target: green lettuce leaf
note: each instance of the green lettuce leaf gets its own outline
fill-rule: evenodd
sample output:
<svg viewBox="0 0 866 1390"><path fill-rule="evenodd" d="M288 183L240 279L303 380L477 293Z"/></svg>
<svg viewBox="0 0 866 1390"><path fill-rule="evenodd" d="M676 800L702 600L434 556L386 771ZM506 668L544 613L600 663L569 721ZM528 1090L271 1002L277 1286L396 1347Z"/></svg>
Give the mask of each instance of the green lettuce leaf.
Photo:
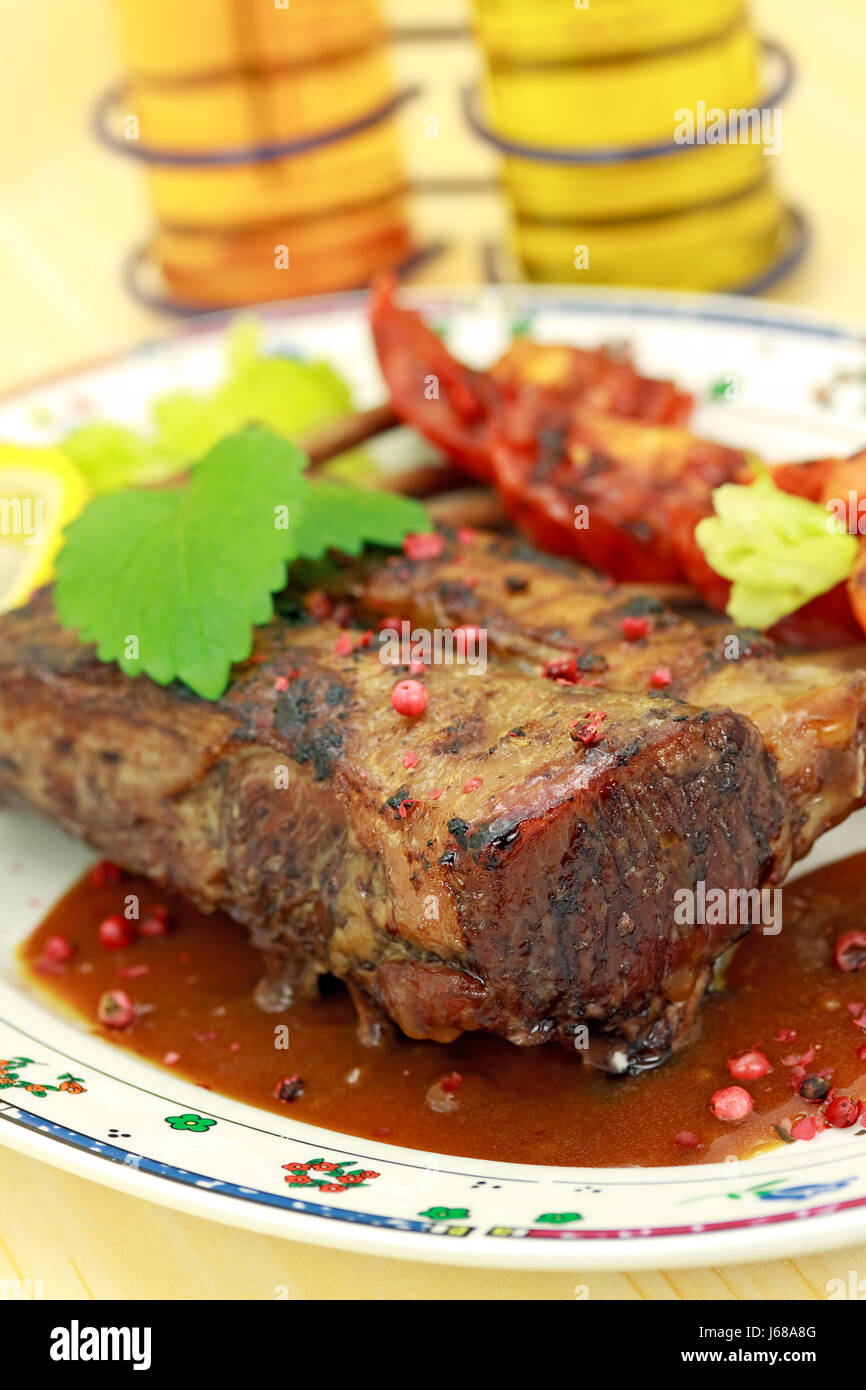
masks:
<svg viewBox="0 0 866 1390"><path fill-rule="evenodd" d="M694 537L713 571L733 582L727 611L737 624L763 630L848 578L858 551L857 538L846 533L838 521L820 505L776 488L767 470L756 465L756 481L750 484L725 484L712 492L715 516L699 521Z"/></svg>
<svg viewBox="0 0 866 1390"><path fill-rule="evenodd" d="M201 456L224 436L252 424L285 437L298 436L342 418L353 409L350 388L329 363L321 361L304 361L284 356L263 356L260 349L260 332L255 320L247 318L236 319L227 336L228 377L213 392L198 394L187 391L172 393L156 398L152 407L157 446L164 456L186 462Z"/></svg>
<svg viewBox="0 0 866 1390"><path fill-rule="evenodd" d="M72 430L60 446L84 473L94 493L110 492L136 484L149 484L183 471L227 436L253 425L285 438L295 438L342 418L354 408L349 386L328 362L262 355L260 326L253 317L237 318L225 335L226 376L218 386L208 392L174 391L155 396L150 405L150 426L141 432L110 422L92 422ZM370 469L369 455L355 449L341 458L354 461L357 470Z"/></svg>
<svg viewBox="0 0 866 1390"><path fill-rule="evenodd" d="M66 436L60 447L69 459L82 471L94 493L112 492L134 483L142 485L161 481L178 471L178 463L163 456L153 440L126 427L108 422L94 422L79 427Z"/></svg>

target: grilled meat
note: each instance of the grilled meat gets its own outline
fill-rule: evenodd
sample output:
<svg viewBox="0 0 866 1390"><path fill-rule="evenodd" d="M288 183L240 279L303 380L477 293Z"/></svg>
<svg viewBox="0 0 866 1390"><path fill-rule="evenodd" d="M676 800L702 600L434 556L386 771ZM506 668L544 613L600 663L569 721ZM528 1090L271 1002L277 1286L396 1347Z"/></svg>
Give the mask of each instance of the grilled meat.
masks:
<svg viewBox="0 0 866 1390"><path fill-rule="evenodd" d="M179 687L126 678L58 628L47 592L0 621L0 796L43 812L125 866L171 883L206 908L223 908L248 927L267 959L271 1001L286 1002L281 985L329 970L347 981L369 1023L390 1017L410 1036L448 1041L465 1029L484 1029L525 1045L555 1038L588 1053L595 1063L616 1070L655 1064L685 1039L717 959L746 928L740 924L678 926L674 894L700 882L729 891L777 883L817 835L863 799L864 677L780 663L764 639L693 628L651 601L639 601L647 635L626 643L621 625L637 603L602 581L481 536L430 561L342 568L333 583L360 619L388 610L428 627L478 622L490 631L490 663L483 677L464 664L429 667L423 678L430 699L423 717L407 721L389 705L397 673L367 644L339 656L341 629L331 621L274 622L257 633L253 655L214 705ZM573 662L580 684L542 678L542 664L560 658ZM726 660L720 642L737 636L739 661ZM664 664L671 683L655 689L648 678Z"/></svg>
<svg viewBox="0 0 866 1390"><path fill-rule="evenodd" d="M573 657L576 677L592 705L598 681L604 690L652 692L652 678L671 679L656 692L698 708L727 707L750 719L758 727L793 806L794 859L806 853L816 838L848 815L864 793L862 739L866 677L776 655L775 643L757 631L737 629L727 618L697 625L633 586L618 586L570 563L539 554L522 543L479 535L476 540L448 546L438 559L412 564L403 557L390 557L384 565L341 573L332 588L352 592L361 619L395 614L427 629L475 625L483 628L494 656L535 674L560 658ZM646 635L626 640L624 630L635 618L646 626Z"/></svg>

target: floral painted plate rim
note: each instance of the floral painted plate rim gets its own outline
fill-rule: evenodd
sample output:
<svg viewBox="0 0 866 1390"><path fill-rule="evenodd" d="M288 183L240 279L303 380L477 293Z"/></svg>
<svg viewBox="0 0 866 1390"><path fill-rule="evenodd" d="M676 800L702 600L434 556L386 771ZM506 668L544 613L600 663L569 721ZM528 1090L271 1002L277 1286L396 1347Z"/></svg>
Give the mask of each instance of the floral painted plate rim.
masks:
<svg viewBox="0 0 866 1390"><path fill-rule="evenodd" d="M837 1131L739 1163L656 1169L576 1169L493 1163L418 1152L304 1125L208 1092L103 1041L57 1013L15 971L13 949L88 861L87 851L55 829L24 814L0 812L0 869L5 885L0 917L0 1143L122 1191L230 1225L362 1252L446 1263L535 1269L672 1267L759 1259L843 1246L866 1236L866 1130ZM420 296L460 352L480 363L492 357L512 329L584 344L628 338L645 369L674 376L698 394L697 428L727 442L747 443L773 457L803 457L822 449L854 450L866 434L866 340L856 327L826 322L776 304L627 291L580 291L519 286L458 292L435 290ZM137 423L153 393L171 386L203 387L218 377L224 315L215 315L129 354L22 390L0 401L0 437L51 443L64 428L94 415ZM260 309L269 349L330 357L349 375L361 404L373 403L382 392L363 321L363 297L351 295ZM826 836L800 871L861 848L866 810Z"/></svg>

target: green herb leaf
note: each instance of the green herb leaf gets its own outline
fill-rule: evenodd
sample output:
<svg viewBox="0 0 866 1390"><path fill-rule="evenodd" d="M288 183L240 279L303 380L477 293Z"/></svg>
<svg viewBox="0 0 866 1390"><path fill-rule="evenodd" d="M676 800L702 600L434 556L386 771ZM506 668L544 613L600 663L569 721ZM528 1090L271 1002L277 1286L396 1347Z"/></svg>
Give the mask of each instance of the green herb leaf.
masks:
<svg viewBox="0 0 866 1390"><path fill-rule="evenodd" d="M330 548L354 556L360 554L365 543L398 547L409 532L427 532L433 528L422 505L413 499L396 494L361 489L319 481L310 488L292 526L293 554L309 560L320 559Z"/></svg>
<svg viewBox="0 0 866 1390"><path fill-rule="evenodd" d="M131 429L108 422L94 422L79 427L70 433L62 443L62 451L84 474L93 492L98 493L115 491L134 483L147 484L162 480L178 470L177 462L166 459L152 441Z"/></svg>
<svg viewBox="0 0 866 1390"><path fill-rule="evenodd" d="M179 678L204 698L217 699L228 683L231 664L249 656L252 627L271 620L274 593L284 587L288 561L318 561L329 549L356 556L366 543L397 546L408 532L430 530L430 522L420 503L400 496L308 481L304 473L307 459L295 445L257 428L223 439L193 468L190 483L183 489L116 493L95 497L69 526L57 562L54 602L62 626L75 629L81 641L95 643L99 660L114 661L129 675L145 673L162 685Z"/></svg>
<svg viewBox="0 0 866 1390"><path fill-rule="evenodd" d="M756 481L748 485L726 484L712 492L715 515L697 523L695 538L712 570L733 582L727 611L737 624L764 630L849 577L858 549L857 537L846 534L837 521L821 505L785 492L775 486L767 470L756 466Z"/></svg>
<svg viewBox="0 0 866 1390"><path fill-rule="evenodd" d="M96 494L161 480L183 470L202 457L224 437L251 426L267 429L282 437L293 438L335 422L353 409L350 387L329 363L261 353L259 322L248 316L236 319L225 336L226 376L214 389L199 393L186 390L163 393L150 401L151 427L138 431L110 422L92 422L76 428L59 446L82 471ZM369 466L369 457L358 449L350 454Z"/></svg>
<svg viewBox="0 0 866 1390"><path fill-rule="evenodd" d="M129 676L144 672L161 685L178 677L204 698L216 699L226 687L231 664L250 655L252 626L270 620L273 593L284 585L293 507L301 501L308 487L303 475L305 459L298 447L260 431L252 430L223 440L195 467L189 487L175 491L118 493L93 499L67 530L67 541L58 558L54 601L62 625L76 629L81 640L96 643L100 660L115 661Z"/></svg>
<svg viewBox="0 0 866 1390"><path fill-rule="evenodd" d="M200 457L224 436L252 425L285 437L301 435L344 417L353 408L349 386L329 363L261 353L259 324L251 317L242 317L233 322L226 339L227 373L225 380L213 391L200 395L186 390L157 397L152 407L158 449L166 456L185 463Z"/></svg>

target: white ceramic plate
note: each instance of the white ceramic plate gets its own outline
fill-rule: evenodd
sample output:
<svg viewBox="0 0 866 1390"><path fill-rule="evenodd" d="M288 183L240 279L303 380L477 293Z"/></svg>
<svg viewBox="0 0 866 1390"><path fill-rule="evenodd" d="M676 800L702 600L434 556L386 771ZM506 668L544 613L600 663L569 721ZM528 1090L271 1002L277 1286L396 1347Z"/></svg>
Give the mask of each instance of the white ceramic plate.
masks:
<svg viewBox="0 0 866 1390"><path fill-rule="evenodd" d="M0 1142L70 1171L188 1212L272 1234L402 1258L533 1269L670 1267L769 1258L848 1244L866 1237L866 1130L833 1131L746 1162L664 1169L579 1169L492 1163L407 1150L312 1127L205 1092L54 1015L15 970L14 949L83 868L89 854L50 825L3 811L0 817L0 1051L19 1081L0 1090ZM518 321L540 338L585 344L628 339L642 368L690 387L699 396L696 429L726 442L745 444L774 459L852 451L866 442L866 345L856 331L803 318L772 305L717 298L547 291L521 288L423 298L457 351L481 364L493 357ZM222 319L200 321L179 336L0 403L0 437L43 443L86 416L141 422L152 394L177 386L204 387L220 377ZM352 378L361 405L380 399L381 387L358 296L263 310L268 349L329 357ZM800 871L862 848L866 811L826 837ZM337 1195L320 1190L334 1172L366 1174Z"/></svg>

